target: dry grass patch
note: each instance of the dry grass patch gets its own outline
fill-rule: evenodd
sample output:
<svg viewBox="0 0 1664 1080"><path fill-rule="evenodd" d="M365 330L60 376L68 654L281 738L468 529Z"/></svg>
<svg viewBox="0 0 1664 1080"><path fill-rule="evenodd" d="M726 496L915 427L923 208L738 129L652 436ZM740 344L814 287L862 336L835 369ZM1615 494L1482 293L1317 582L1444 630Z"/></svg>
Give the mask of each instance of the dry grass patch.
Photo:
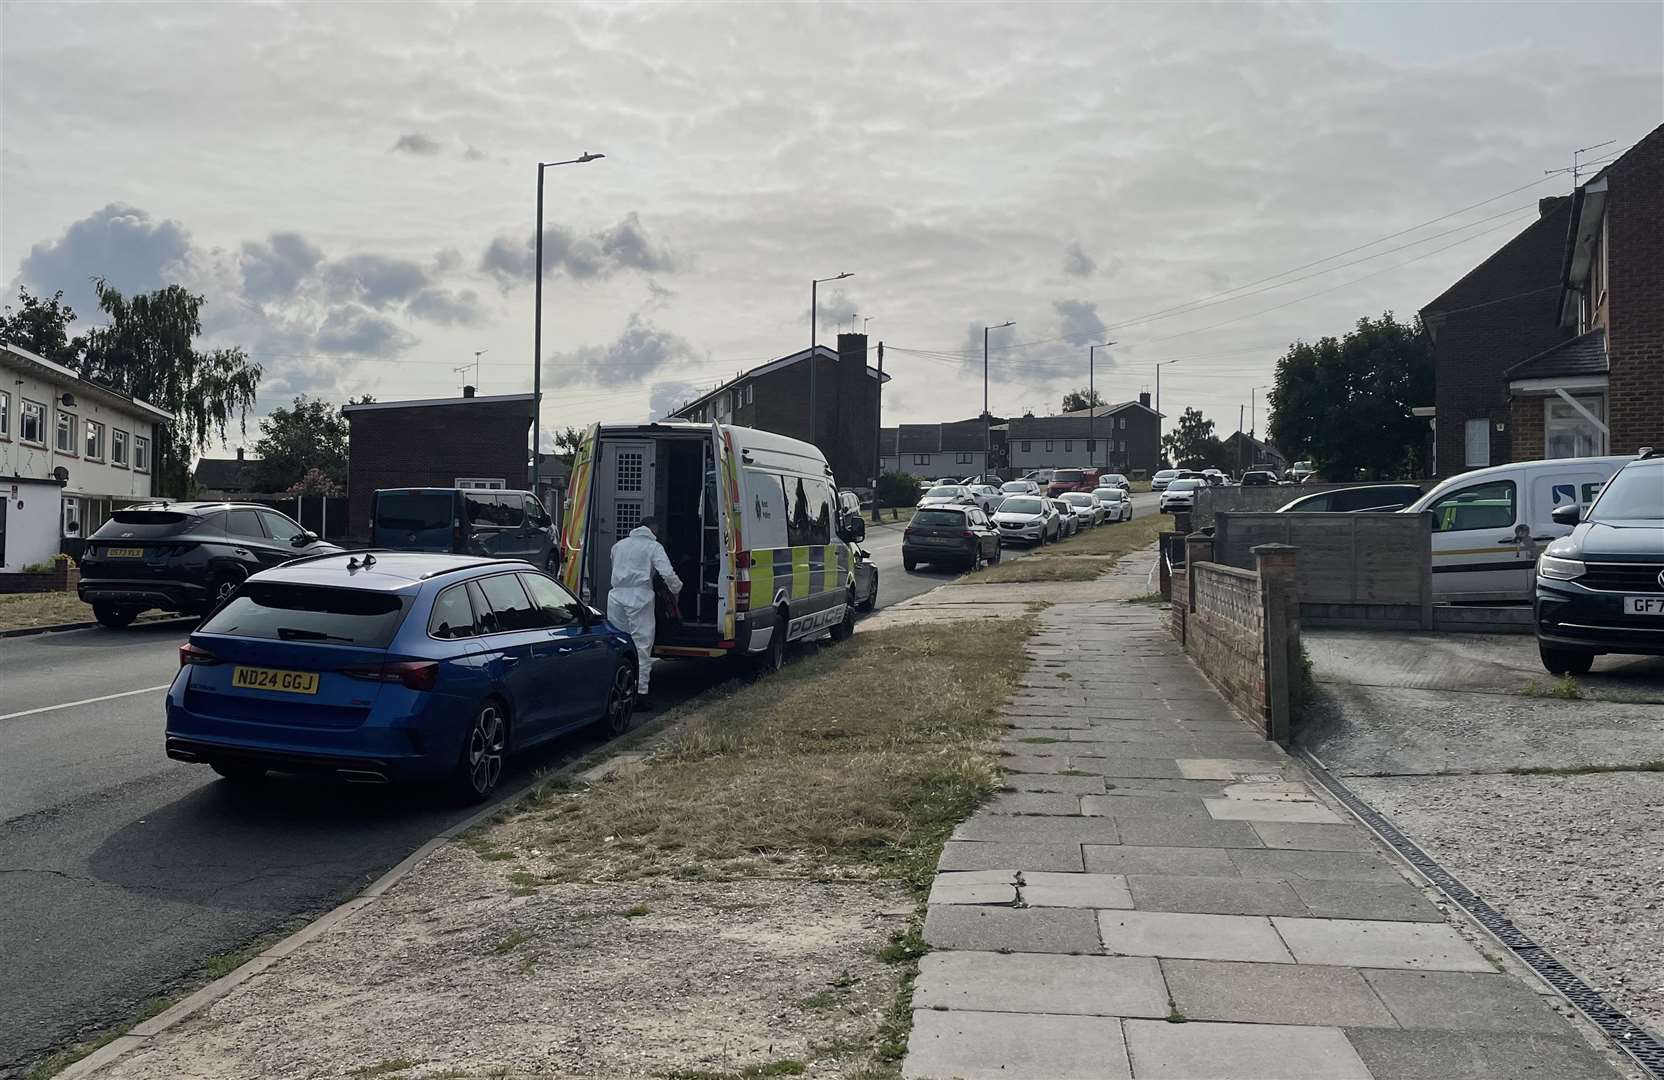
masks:
<svg viewBox="0 0 1664 1080"><path fill-rule="evenodd" d="M0 630L20 629L91 621L93 617L91 608L80 600L75 592L55 592L30 594L0 595Z"/></svg>
<svg viewBox="0 0 1664 1080"><path fill-rule="evenodd" d="M1126 522L1096 527L1026 557L1002 562L981 572L969 580L978 584L1081 581L1093 580L1110 570L1118 559L1152 544L1168 525L1169 519L1159 516L1150 516Z"/></svg>

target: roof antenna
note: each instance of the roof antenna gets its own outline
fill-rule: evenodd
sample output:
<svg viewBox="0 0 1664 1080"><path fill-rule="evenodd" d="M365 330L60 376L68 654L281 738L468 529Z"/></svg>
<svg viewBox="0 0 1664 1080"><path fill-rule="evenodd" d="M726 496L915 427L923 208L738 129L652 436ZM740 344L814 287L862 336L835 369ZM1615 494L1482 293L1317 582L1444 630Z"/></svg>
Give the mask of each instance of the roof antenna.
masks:
<svg viewBox="0 0 1664 1080"><path fill-rule="evenodd" d="M362 565L366 567L372 566L376 564L376 560L373 554L368 552L364 555Z"/></svg>

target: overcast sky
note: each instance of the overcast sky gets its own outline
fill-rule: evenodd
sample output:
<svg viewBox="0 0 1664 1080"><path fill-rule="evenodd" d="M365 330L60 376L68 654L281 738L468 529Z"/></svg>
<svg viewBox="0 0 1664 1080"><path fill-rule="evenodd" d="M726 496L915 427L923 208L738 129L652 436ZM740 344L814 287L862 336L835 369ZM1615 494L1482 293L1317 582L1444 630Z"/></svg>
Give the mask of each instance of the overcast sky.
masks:
<svg viewBox="0 0 1664 1080"><path fill-rule="evenodd" d="M483 394L530 390L535 161L601 151L606 159L548 172L545 216L545 424L632 421L809 341L809 279L854 272L822 293L823 342L853 313L889 346L885 422L963 419L982 408L982 326L1015 319L994 337L990 407L997 413L1055 411L1063 391L1086 382L1086 344L1114 337L1121 344L1099 355L1097 386L1112 401L1153 387L1156 360L1185 357L1161 373L1164 412L1199 406L1227 433L1290 340L1342 333L1358 316L1390 309L1407 318L1531 219L1538 196L1569 191L1569 176L1542 177L1591 143L1621 149L1664 120L1664 4L1640 3L1255 5L839 4L610 5L410 4L11 4L0 7L0 281L64 293L90 319L92 274L132 290L178 281L204 293L213 342L243 345L265 369L259 412L302 392L390 399L456 394L479 349ZM1345 256L1260 281L1485 200L1483 205Z"/></svg>

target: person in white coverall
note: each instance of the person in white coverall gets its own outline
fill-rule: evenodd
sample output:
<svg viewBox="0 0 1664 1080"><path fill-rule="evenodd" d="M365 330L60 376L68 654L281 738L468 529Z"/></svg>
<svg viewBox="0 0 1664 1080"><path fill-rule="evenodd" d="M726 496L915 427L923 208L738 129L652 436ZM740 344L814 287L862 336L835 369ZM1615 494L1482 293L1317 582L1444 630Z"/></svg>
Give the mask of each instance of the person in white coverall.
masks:
<svg viewBox="0 0 1664 1080"><path fill-rule="evenodd" d="M683 583L674 571L667 554L654 533L656 521L649 517L613 546L611 554L612 568L607 604L607 618L616 626L630 634L638 655L638 707L644 707L649 690L655 630L655 596L653 577L655 570L674 593L680 593Z"/></svg>

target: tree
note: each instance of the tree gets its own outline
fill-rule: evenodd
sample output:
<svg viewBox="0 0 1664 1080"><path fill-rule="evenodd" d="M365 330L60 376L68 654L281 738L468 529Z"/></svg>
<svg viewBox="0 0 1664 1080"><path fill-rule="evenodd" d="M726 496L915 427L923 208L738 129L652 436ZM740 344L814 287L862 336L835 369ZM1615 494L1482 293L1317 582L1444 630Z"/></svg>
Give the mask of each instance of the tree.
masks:
<svg viewBox="0 0 1664 1080"><path fill-rule="evenodd" d="M1176 431L1162 437L1162 445L1165 453L1175 467L1188 469L1225 468L1227 452L1222 441L1213 435L1215 424L1195 408L1186 408L1180 418Z"/></svg>
<svg viewBox="0 0 1664 1080"><path fill-rule="evenodd" d="M32 295L26 287L20 285L17 309L8 304L0 316L0 343L13 344L60 364L73 365L82 347L82 340L69 338L68 327L77 317L70 306L62 303L63 292L59 290L52 297L45 299Z"/></svg>
<svg viewBox="0 0 1664 1080"><path fill-rule="evenodd" d="M1089 390L1083 387L1068 392L1063 398L1061 412L1066 413L1080 411L1090 408L1102 407L1106 402L1101 394L1094 390Z"/></svg>
<svg viewBox="0 0 1664 1080"><path fill-rule="evenodd" d="M310 468L301 479L284 490L283 494L290 497L314 497L318 496L335 497L344 494L345 489L339 482L318 468Z"/></svg>
<svg viewBox="0 0 1664 1080"><path fill-rule="evenodd" d="M154 467L160 493L178 495L187 490L191 455L206 449L214 439L223 441L233 417L246 432L246 417L255 400L261 369L238 347L199 351L193 344L202 331L200 313L205 299L176 285L128 298L99 278L95 283L101 309L110 323L87 332L76 366L80 376L109 385L127 395L151 403L173 414L171 423L158 423Z"/></svg>
<svg viewBox="0 0 1664 1080"><path fill-rule="evenodd" d="M260 422L261 437L253 447L259 458L256 473L258 490L271 492L284 491L311 472L318 472L337 484L344 482L346 475L349 425L340 409L321 398L298 395L290 408L279 407Z"/></svg>
<svg viewBox="0 0 1664 1080"><path fill-rule="evenodd" d="M1413 406L1433 400L1432 354L1419 323L1399 323L1389 310L1378 319L1362 318L1344 338L1325 337L1312 344L1296 341L1279 361L1274 387L1269 396L1268 435L1285 455L1311 460L1322 475L1333 479L1364 477L1375 479L1420 475L1425 469L1424 423L1409 412Z"/></svg>
<svg viewBox="0 0 1664 1080"><path fill-rule="evenodd" d="M898 470L882 474L877 478L876 493L880 506L897 507L913 506L920 498L921 486L919 479L912 475Z"/></svg>
<svg viewBox="0 0 1664 1080"><path fill-rule="evenodd" d="M585 436L585 432L575 427L569 426L556 432L554 438L556 449L553 456L568 465L572 464Z"/></svg>

